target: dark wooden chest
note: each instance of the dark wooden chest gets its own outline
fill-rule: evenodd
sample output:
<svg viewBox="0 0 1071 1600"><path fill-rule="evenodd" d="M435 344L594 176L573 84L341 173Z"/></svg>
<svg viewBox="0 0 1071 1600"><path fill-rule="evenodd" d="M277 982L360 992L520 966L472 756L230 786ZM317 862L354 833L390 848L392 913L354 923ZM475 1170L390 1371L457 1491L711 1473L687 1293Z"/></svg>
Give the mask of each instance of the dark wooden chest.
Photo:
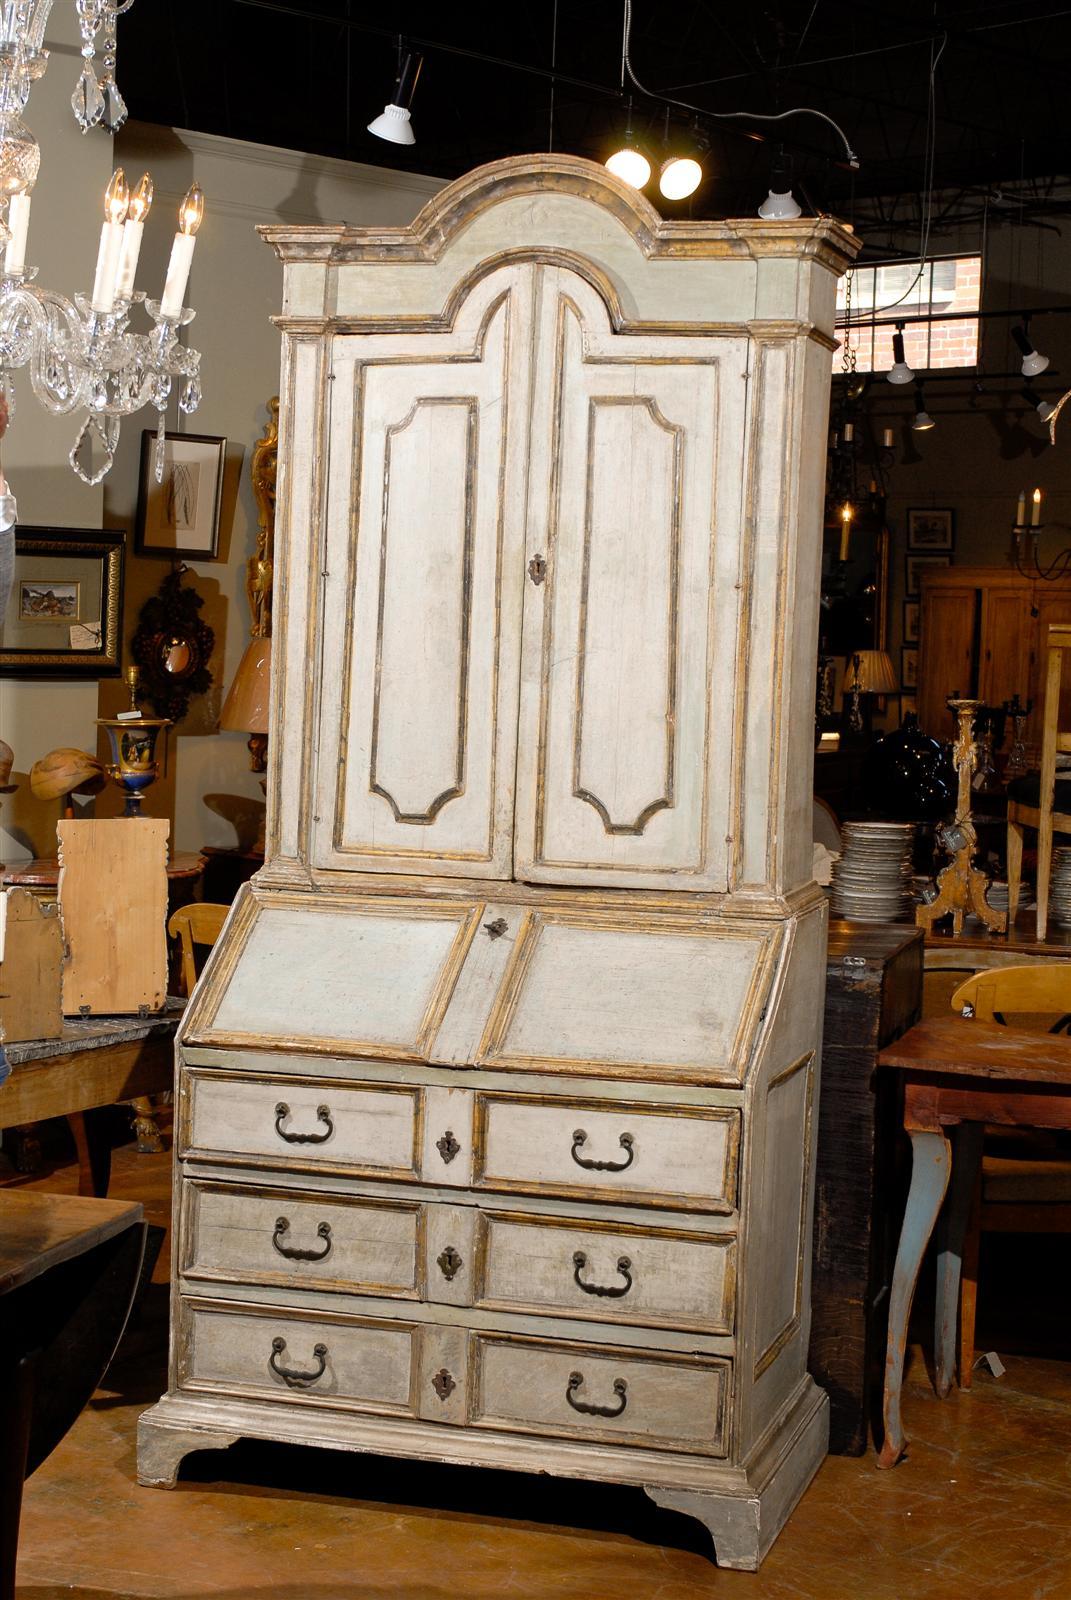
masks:
<svg viewBox="0 0 1071 1600"><path fill-rule="evenodd" d="M884 1098L896 1093L892 1073L875 1082L876 1053L919 1020L922 999L923 933L908 925L871 926L835 921L830 924L820 1098L813 1249L812 1312L809 1365L813 1378L827 1390L831 1404L830 1453L859 1455L865 1451L871 1391L881 1365L888 1293L898 1224L892 1170L897 1118Z"/></svg>

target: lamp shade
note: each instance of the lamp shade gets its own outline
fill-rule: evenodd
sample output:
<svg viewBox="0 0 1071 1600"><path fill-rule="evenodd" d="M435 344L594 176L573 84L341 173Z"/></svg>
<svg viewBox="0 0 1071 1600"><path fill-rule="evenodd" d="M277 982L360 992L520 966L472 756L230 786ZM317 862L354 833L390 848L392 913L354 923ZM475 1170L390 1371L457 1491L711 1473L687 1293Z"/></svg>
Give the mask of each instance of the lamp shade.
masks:
<svg viewBox="0 0 1071 1600"><path fill-rule="evenodd" d="M248 643L223 705L220 716L220 727L227 730L267 735L268 728L271 640L270 636L254 636Z"/></svg>
<svg viewBox="0 0 1071 1600"><path fill-rule="evenodd" d="M847 669L843 687L846 693L857 689L862 694L888 694L897 692L899 686L891 658L885 650L859 650L848 655L846 664Z"/></svg>

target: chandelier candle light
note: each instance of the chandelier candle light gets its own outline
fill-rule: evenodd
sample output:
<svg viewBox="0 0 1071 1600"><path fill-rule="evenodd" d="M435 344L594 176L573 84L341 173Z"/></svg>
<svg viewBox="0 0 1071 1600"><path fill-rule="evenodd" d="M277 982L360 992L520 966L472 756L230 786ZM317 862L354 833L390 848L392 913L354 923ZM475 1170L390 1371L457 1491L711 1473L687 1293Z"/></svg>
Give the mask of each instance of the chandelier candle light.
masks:
<svg viewBox="0 0 1071 1600"><path fill-rule="evenodd" d="M0 210L7 201L6 226L0 219L0 242L5 244L0 285L0 401L14 414L13 371L26 367L35 397L52 414L87 413L68 457L73 471L87 484L98 484L112 466L122 418L150 405L159 413L154 473L163 481L165 412L176 379L185 379L178 403L183 414L193 414L201 400L200 353L179 343L179 332L195 315L184 303L197 234L204 212L204 195L196 183L183 199L161 300L153 301L134 288L144 229L153 199L153 183L146 172L131 193L121 168L114 173L105 193L104 214L91 295L67 296L35 285L36 268L25 265L32 191L40 164L40 148L21 118L32 86L48 65L43 39L52 0L0 0ZM99 123L114 132L126 118L126 109L115 83L115 20L134 0L76 0L83 41L83 66L71 104L84 132ZM142 304L154 327L139 334L128 327L132 307ZM93 67L96 35L103 29L104 74L98 83Z"/></svg>

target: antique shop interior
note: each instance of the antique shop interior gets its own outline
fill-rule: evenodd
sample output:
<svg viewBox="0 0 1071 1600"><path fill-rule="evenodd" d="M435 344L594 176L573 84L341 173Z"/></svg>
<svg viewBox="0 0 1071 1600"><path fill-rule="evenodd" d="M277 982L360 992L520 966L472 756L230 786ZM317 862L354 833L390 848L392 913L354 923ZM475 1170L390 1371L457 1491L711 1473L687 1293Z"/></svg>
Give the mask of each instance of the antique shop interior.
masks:
<svg viewBox="0 0 1071 1600"><path fill-rule="evenodd" d="M1071 1594L1071 1349L1065 1303L1071 1244L1071 15L1052 0L907 0L897 8L784 0L753 10L650 0L538 0L522 9L312 0L0 0L0 1600L700 1600L1058 1600Z"/></svg>

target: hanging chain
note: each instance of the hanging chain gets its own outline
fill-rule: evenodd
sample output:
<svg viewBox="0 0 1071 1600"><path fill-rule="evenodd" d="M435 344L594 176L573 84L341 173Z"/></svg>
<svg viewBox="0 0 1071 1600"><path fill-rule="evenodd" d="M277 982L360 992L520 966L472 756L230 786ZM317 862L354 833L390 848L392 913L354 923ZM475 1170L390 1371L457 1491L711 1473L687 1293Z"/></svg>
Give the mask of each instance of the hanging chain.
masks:
<svg viewBox="0 0 1071 1600"><path fill-rule="evenodd" d="M849 268L845 275L845 307L843 331L844 335L842 350L842 371L847 375L855 374L856 369L857 355L852 336L851 314L852 310L852 291L854 275L854 268Z"/></svg>

